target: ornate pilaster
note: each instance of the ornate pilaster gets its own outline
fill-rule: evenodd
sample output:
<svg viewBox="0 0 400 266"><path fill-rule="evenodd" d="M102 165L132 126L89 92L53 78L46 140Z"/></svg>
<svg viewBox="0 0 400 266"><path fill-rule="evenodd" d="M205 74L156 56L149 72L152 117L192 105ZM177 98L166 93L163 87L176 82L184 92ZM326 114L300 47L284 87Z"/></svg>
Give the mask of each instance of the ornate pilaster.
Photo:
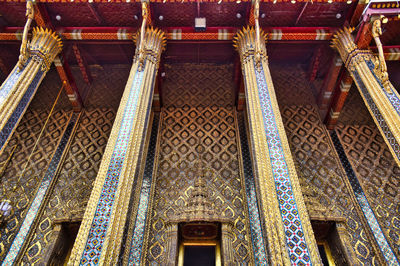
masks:
<svg viewBox="0 0 400 266"><path fill-rule="evenodd" d="M11 136L23 115L27 107L35 94L37 89L48 70L55 57L62 50L62 43L59 37L51 30L39 27L33 29L33 36L28 47L29 53L25 51L24 55L27 59L20 60L14 68L8 77L0 87L0 154Z"/></svg>
<svg viewBox="0 0 400 266"><path fill-rule="evenodd" d="M140 47L136 52L131 70L106 149L100 167L75 244L73 248L69 264L96 264L115 265L118 259L123 232L133 183L137 173L140 162L150 114L155 80L161 53L165 46L164 33L158 29L148 28L140 38L136 38L137 43L136 47Z"/></svg>
<svg viewBox="0 0 400 266"><path fill-rule="evenodd" d="M277 265L302 264L320 264L320 259L301 191L278 106L268 65L265 43L265 34L261 32L257 36L255 28L244 28L235 38L234 43L240 54L246 94L248 118L250 130L250 140L252 147L254 172L259 185L258 189L261 196L261 208L265 220L266 236L270 261ZM256 46L257 39L261 40Z"/></svg>
<svg viewBox="0 0 400 266"><path fill-rule="evenodd" d="M386 69L386 65L383 59L376 58L370 51L358 49L351 34L352 29L348 28L344 28L336 33L332 41L332 47L336 48L340 54L346 66L355 82L362 97L375 122L386 142L398 165L400 166L400 97L388 79Z"/></svg>

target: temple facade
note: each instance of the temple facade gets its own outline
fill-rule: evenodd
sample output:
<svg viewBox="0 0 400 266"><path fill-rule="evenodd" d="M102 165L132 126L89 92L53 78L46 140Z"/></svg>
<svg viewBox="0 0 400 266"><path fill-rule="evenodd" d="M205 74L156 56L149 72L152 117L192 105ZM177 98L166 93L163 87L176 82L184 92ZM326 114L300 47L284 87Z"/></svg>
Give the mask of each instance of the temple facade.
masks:
<svg viewBox="0 0 400 266"><path fill-rule="evenodd" d="M24 1L0 0L0 197L0 260L2 265L356 265L399 265L400 257L400 15L399 1L331 0L236 0L152 0L148 1L112 0Z"/></svg>

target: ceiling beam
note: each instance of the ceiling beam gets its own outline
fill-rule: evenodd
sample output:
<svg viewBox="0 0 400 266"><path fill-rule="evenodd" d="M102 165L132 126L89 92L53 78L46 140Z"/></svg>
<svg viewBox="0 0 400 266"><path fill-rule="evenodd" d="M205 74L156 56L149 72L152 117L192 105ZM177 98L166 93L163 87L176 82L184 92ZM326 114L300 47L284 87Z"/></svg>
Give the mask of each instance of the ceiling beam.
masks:
<svg viewBox="0 0 400 266"><path fill-rule="evenodd" d="M327 129L332 130L334 129L337 123L349 91L352 85L353 81L353 80L348 71L344 69L342 73L342 77L340 79L340 83L337 84L331 105L325 119L325 122Z"/></svg>
<svg viewBox="0 0 400 266"><path fill-rule="evenodd" d="M77 44L75 42L72 46L73 51L75 55L75 57L81 72L83 78L87 84L91 84L92 80L92 76L85 59L84 58Z"/></svg>
<svg viewBox="0 0 400 266"><path fill-rule="evenodd" d="M322 118L325 118L332 99L338 78L342 68L343 62L340 57L336 52L332 57L331 61L329 63L329 69L321 87L317 102L320 112Z"/></svg>
<svg viewBox="0 0 400 266"><path fill-rule="evenodd" d="M322 55L322 45L319 45L317 49L314 52L311 61L308 73L308 79L311 83L312 82L316 79L320 63L320 59Z"/></svg>
<svg viewBox="0 0 400 266"><path fill-rule="evenodd" d="M131 27L64 27L55 29L61 35L63 40L108 40L106 41L122 40L131 41L138 29ZM323 27L272 27L263 29L267 34L268 41L329 41L337 28ZM208 40L231 41L236 34L241 29L232 27L209 27L205 32L197 32L191 27L181 27L177 28L164 28L167 40ZM18 40L21 38L23 29L22 27L6 27L0 34L0 40Z"/></svg>
<svg viewBox="0 0 400 266"><path fill-rule="evenodd" d="M64 85L65 90L70 101L74 111L80 111L83 106L83 102L70 69L67 60L64 60L64 55L63 51L55 58L54 63L60 78ZM38 26L48 28L54 30L54 28L52 24L49 16L45 6L40 3L38 3L34 5L35 7L35 21Z"/></svg>
<svg viewBox="0 0 400 266"><path fill-rule="evenodd" d="M337 81L332 94L330 95L331 99L329 110L324 117L325 117L324 121L326 125L329 130L333 130L337 122L345 101L347 97L348 93L353 81L347 70L344 69L338 77ZM359 0L350 19L346 22L351 26L355 28L359 26L359 29L356 38L356 44L366 45L367 41L369 46L368 36L364 34L368 32L368 25L365 25L364 21L360 22L363 12L369 0ZM363 31L363 35L360 42L358 44L358 40L360 40L360 35ZM335 71L338 69L334 68L329 71ZM334 72L330 75L333 76ZM328 76L331 74L328 72Z"/></svg>
<svg viewBox="0 0 400 266"><path fill-rule="evenodd" d="M350 18L349 24L353 27L359 28L355 40L355 42L360 49L368 49L373 37L371 33L372 27L370 21L371 15L387 14L393 15L399 13L399 3L391 3L395 6L390 6L390 8L385 7L379 3L370 5L363 16L363 13L369 1L367 0L359 0L351 19ZM352 84L353 80L350 75L346 70L339 79L335 90L335 94L329 112L326 117L325 121L328 129L334 129L348 94L348 91ZM384 52L385 60L400 60L400 47L384 47Z"/></svg>

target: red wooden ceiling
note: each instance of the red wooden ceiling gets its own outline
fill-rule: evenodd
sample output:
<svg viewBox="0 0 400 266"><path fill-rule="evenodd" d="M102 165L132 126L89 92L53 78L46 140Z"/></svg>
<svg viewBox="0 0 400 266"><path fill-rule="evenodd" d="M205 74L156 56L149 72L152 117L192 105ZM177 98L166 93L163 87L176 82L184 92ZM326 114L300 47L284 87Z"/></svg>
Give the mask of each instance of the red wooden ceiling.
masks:
<svg viewBox="0 0 400 266"><path fill-rule="evenodd" d="M133 1L129 3L79 3L75 2L64 3L41 3L46 8L52 23L56 27L121 27L126 26L139 28L141 20L141 8L140 3ZM235 27L239 28L245 26L250 12L251 1L214 3L206 2L202 3L198 6L195 2L179 2L173 3L151 3L151 9L155 26L160 27L194 27L194 18L198 15L207 19L207 27ZM355 2L349 5L344 2L323 3L319 2L298 2L294 4L287 2L279 2L275 4L271 2L261 2L260 7L260 23L262 27L313 27L317 26L326 27L341 27L354 8ZM200 61L225 62L234 58L236 54L230 42L190 43L169 41L164 57L168 60L175 61ZM134 45L129 42L78 42L83 57L91 64L127 63L131 61L134 51ZM270 61L301 62L308 62L312 56L316 48L321 43L280 43L272 42L267 44ZM0 2L0 26L23 26L25 22L25 3L7 2ZM9 68L14 66L19 50L19 44L15 43L9 44L1 43L0 58ZM391 21L385 26L386 30L382 38L383 44L400 44L400 21ZM65 52L70 63L75 64L76 60L70 46L72 42L65 42ZM329 47L320 61L327 63L331 55ZM57 15L61 16L61 20L56 19ZM336 18L336 14L340 14L340 19ZM237 18L237 12L242 16ZM163 15L163 21L158 18ZM323 68L320 73L325 73ZM323 45L327 46L327 42Z"/></svg>
<svg viewBox="0 0 400 266"><path fill-rule="evenodd" d="M260 18L260 25L264 27L279 26L287 26L285 27L296 26L301 27L306 26L313 27L317 26L328 27L338 27L342 26L345 20L347 13L352 5L349 5L343 2L325 3L315 3L313 4L308 2L304 3L300 3L298 2L294 4L287 2L280 3L260 3L260 15L265 14L265 18ZM340 19L336 18L336 14L340 14ZM301 16L300 15L303 9L304 10Z"/></svg>

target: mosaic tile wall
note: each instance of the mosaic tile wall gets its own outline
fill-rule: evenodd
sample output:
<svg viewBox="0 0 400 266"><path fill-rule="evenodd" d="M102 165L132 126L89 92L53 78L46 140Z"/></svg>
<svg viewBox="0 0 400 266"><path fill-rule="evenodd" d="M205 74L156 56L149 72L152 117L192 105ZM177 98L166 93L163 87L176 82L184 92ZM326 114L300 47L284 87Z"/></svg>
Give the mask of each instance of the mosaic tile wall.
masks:
<svg viewBox="0 0 400 266"><path fill-rule="evenodd" d="M150 221L150 233L146 258L146 263L156 263L163 265L165 245L164 239L165 229L165 222L179 210L185 206L195 179L199 172L198 165L200 155L204 168L207 169L205 177L211 196L223 215L233 221L235 225L234 230L235 240L233 244L236 260L248 263L250 258L250 241L247 212L245 208L246 201L243 197L244 193L241 178L239 172L239 165L236 138L237 131L234 125L234 107L227 108L217 107L190 107L178 108L170 107L163 110L163 116L158 171L156 177L156 191L154 197L154 203Z"/></svg>
<svg viewBox="0 0 400 266"><path fill-rule="evenodd" d="M29 234L35 227L35 220L40 217L42 208L46 203L47 194L51 192L51 188L56 179L56 171L61 161L63 153L65 150L73 133L75 125L78 121L79 115L78 113L71 113L71 115L63 133L62 137L52 157L48 167L41 181L36 193L24 219L18 232L3 262L3 265L11 265L17 262L17 257L20 252L22 252L23 247L29 240Z"/></svg>
<svg viewBox="0 0 400 266"><path fill-rule="evenodd" d="M326 215L348 217L347 229L350 234L350 241L355 250L360 265L371 265L374 254L359 218L362 214L357 212L349 197L350 190L346 186L344 181L345 175L330 139L329 135L319 117L314 97L307 82L305 73L300 67L277 67L271 66L271 72L283 121L293 156L308 212L311 217L318 217Z"/></svg>
<svg viewBox="0 0 400 266"><path fill-rule="evenodd" d="M239 134L240 134L240 141L244 176L245 184L246 198L248 203L249 217L249 222L251 233L253 247L253 251L256 265L266 265L268 261L268 257L266 245L265 240L266 238L264 234L265 230L263 226L263 222L261 216L261 212L259 209L259 204L256 181L254 176L252 166L253 168L249 146L248 139L248 131L247 133L245 114L242 112L237 114Z"/></svg>
<svg viewBox="0 0 400 266"><path fill-rule="evenodd" d="M351 125L375 125L373 119L372 119L368 110L357 88L354 83L351 87L342 110L338 119L338 124Z"/></svg>
<svg viewBox="0 0 400 266"><path fill-rule="evenodd" d="M368 92L367 88L366 87L358 73L359 72L353 71L352 75L354 76L355 80L357 83L361 93L363 96L370 109L372 114L377 122L377 123L385 136L393 151L395 155L399 160L400 158L400 145L397 141L395 137L390 129L380 111ZM394 104L395 108L398 108L396 103L391 103ZM398 100L395 96L394 98Z"/></svg>
<svg viewBox="0 0 400 266"><path fill-rule="evenodd" d="M248 224L246 201L244 197L244 188L239 169L238 150L236 139L237 130L235 126L233 100L233 70L231 65L215 65L177 64L166 69L166 80L162 90L164 103L161 133L160 153L158 158L159 166L156 176L156 186L150 221L150 230L144 251L148 252L144 256L146 264L153 263L163 265L165 245L164 239L165 229L165 222L178 210L184 208L195 179L199 172L199 156L201 160L203 169L208 169L205 174L205 178L214 202L221 210L221 214L235 222L234 230L235 240L233 244L235 260L247 263L252 260L250 230ZM190 95L179 93L185 86L190 88ZM215 97L210 97L210 92L219 92ZM182 103L189 102L190 106Z"/></svg>
<svg viewBox="0 0 400 266"><path fill-rule="evenodd" d="M294 176L290 173L288 161L291 155L285 153L283 147L285 144L282 139L278 127L283 126L276 121L280 114L279 110L273 108L273 93L271 96L267 83L263 67L261 65L260 70L255 70L255 75L258 88L258 95L262 116L263 130L265 131L268 154L265 155L269 157L271 171L275 186L281 218L283 223L283 228L286 240L287 249L291 263L295 265L304 265L311 264L309 245L306 241L305 234L303 228L304 220L301 220L298 207L299 203L299 199L294 192L293 181ZM254 63L254 68L257 69L256 63ZM257 134L257 132L250 132L253 134ZM261 187L260 189L266 189Z"/></svg>
<svg viewBox="0 0 400 266"><path fill-rule="evenodd" d="M34 77L12 114L7 121L7 122L2 129L0 133L0 149L3 147L7 140L13 132L15 128L20 120L21 116L25 113L25 111L28 107L28 105L37 90L38 85L42 78L45 73L39 70ZM22 71L20 72L14 72L1 89L0 94L0 102L4 102L7 97L8 93L12 88L12 87L21 75Z"/></svg>
<svg viewBox="0 0 400 266"><path fill-rule="evenodd" d="M185 105L190 106L208 106L212 105L223 106L233 106L235 94L234 96L233 74L234 72L233 65L218 65L196 64L174 64L172 65L165 65L166 79L162 88L162 98L164 106L170 106L181 107Z"/></svg>
<svg viewBox="0 0 400 266"><path fill-rule="evenodd" d="M148 221L148 214L151 207L149 205L150 198L153 181L153 171L154 167L158 133L158 129L160 121L160 113L154 113L152 124L150 130L150 137L148 145L148 149L146 158L140 192L140 196L138 202L137 202L132 199L132 208L135 210L130 210L130 214L134 213L137 216L133 216L132 220L128 227L129 233L127 248L129 251L129 265L140 265L141 257L143 253L144 239L146 225L146 221ZM134 206L138 204L138 207Z"/></svg>
<svg viewBox="0 0 400 266"><path fill-rule="evenodd" d="M71 108L63 108L65 102L69 103L66 95L61 96L52 116L28 165L24 175L18 183L17 181L23 169L42 128L58 92L60 88L60 84L59 79L55 70L51 70L46 77L48 78L43 81L5 150L0 157L0 169L2 169L13 147L17 145L15 152L1 177L0 188L1 197L8 195L16 207L6 226L0 228L0 261L4 260L5 255L8 250L26 215L31 202L49 164L50 160L65 127L71 112ZM9 196L10 190L16 184L17 184L17 190Z"/></svg>
<svg viewBox="0 0 400 266"><path fill-rule="evenodd" d="M339 125L337 129L337 133L346 155L355 173L368 201L381 228L395 255L400 258L400 195L399 191L400 177L400 169L395 162L383 139L378 130L375 126L363 125Z"/></svg>
<svg viewBox="0 0 400 266"><path fill-rule="evenodd" d="M89 97L81 118L74 138L70 148L67 154L53 192L41 218L34 237L29 245L28 251L23 258L24 262L37 265L43 264L43 254L47 254L56 237L53 231L54 224L53 219L66 220L81 220L83 216L101 161L102 157L113 123L118 108L119 102L129 74L130 66L126 65L108 66L91 68L94 81L90 88Z"/></svg>

